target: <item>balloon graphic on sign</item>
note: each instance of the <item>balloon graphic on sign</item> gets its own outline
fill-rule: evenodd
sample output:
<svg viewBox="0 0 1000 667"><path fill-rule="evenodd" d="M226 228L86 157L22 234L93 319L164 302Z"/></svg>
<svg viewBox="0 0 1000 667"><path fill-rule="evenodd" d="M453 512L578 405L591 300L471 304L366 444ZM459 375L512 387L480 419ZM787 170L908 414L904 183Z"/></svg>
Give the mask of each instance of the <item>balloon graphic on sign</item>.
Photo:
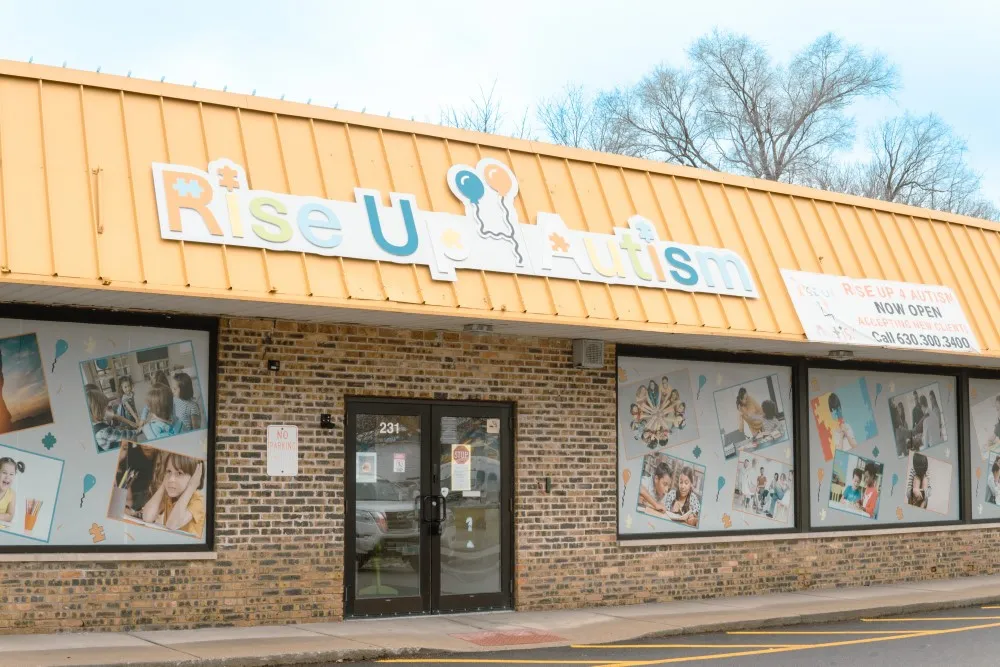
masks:
<svg viewBox="0 0 1000 667"><path fill-rule="evenodd" d="M86 493L90 491L94 487L96 483L96 478L91 474L86 474L83 479L83 495L81 496L80 507L82 508L84 500Z"/></svg>
<svg viewBox="0 0 1000 667"><path fill-rule="evenodd" d="M877 401L879 396L882 391L883 387L881 383L877 383L876 385L875 398L875 406L877 406Z"/></svg>
<svg viewBox="0 0 1000 667"><path fill-rule="evenodd" d="M54 372L55 365L59 358L68 351L69 347L68 342L62 339L56 340L55 349L55 356L53 361L51 370Z"/></svg>
<svg viewBox="0 0 1000 667"><path fill-rule="evenodd" d="M825 474L825 469L820 467L817 471L817 475L819 484L817 491L817 502L821 501L820 500L820 495L822 486L822 482L824 478Z"/></svg>
<svg viewBox="0 0 1000 667"><path fill-rule="evenodd" d="M892 485L891 488L890 495L893 495L895 485L898 483L898 475L895 473L893 473L891 481Z"/></svg>
<svg viewBox="0 0 1000 667"><path fill-rule="evenodd" d="M717 491L717 502L719 499L719 495L724 487L726 483L725 477L720 475L718 478L717 483L718 490Z"/></svg>
<svg viewBox="0 0 1000 667"><path fill-rule="evenodd" d="M471 171L467 170L462 170L455 175L455 182L459 190L472 204L477 205L484 194L485 190L483 183L479 177Z"/></svg>
<svg viewBox="0 0 1000 667"><path fill-rule="evenodd" d="M977 484L976 491L977 496L979 492L979 484L982 473L982 468L977 466L976 471Z"/></svg>
<svg viewBox="0 0 1000 667"><path fill-rule="evenodd" d="M487 184L502 197L507 196L511 190L513 183L512 179L507 170L500 166L495 164L491 164L485 168L484 173Z"/></svg>
<svg viewBox="0 0 1000 667"><path fill-rule="evenodd" d="M95 363L98 369L103 370L107 370L108 366L108 361L105 357L101 359L96 359Z"/></svg>
<svg viewBox="0 0 1000 667"><path fill-rule="evenodd" d="M621 505L624 506L625 494L631 476L631 472L628 468L622 471L623 484L623 489Z"/></svg>
<svg viewBox="0 0 1000 667"><path fill-rule="evenodd" d="M697 389L696 400L700 397L700 392L707 382L707 377L704 375L700 375L699 378L698 391Z"/></svg>

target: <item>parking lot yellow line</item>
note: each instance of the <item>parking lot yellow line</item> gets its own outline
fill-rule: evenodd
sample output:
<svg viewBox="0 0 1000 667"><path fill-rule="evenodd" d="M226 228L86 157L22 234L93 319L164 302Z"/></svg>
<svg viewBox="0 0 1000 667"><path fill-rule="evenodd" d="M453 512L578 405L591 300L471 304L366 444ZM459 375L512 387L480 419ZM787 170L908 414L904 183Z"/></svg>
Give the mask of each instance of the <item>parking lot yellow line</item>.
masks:
<svg viewBox="0 0 1000 667"><path fill-rule="evenodd" d="M395 658L378 660L379 663L426 664L465 664L469 665L488 664L519 665L584 665L593 666L602 664L603 660L567 660L523 659L479 659L471 658Z"/></svg>
<svg viewBox="0 0 1000 667"><path fill-rule="evenodd" d="M652 649L673 648L781 648L798 644L781 643L783 644L594 644L592 645L588 644L570 645L574 649L643 649L648 648Z"/></svg>
<svg viewBox="0 0 1000 667"><path fill-rule="evenodd" d="M922 632L919 630L906 631L902 630L847 630L843 631L730 631L726 634L733 635L773 635L777 636L786 635L866 635L897 634L904 632Z"/></svg>
<svg viewBox="0 0 1000 667"><path fill-rule="evenodd" d="M709 654L698 656L678 657L655 660L631 661L622 661L611 663L606 663L601 667L640 667L701 661L746 656L809 650L865 644L955 633L973 630L1000 627L1000 623L988 623L954 628L925 630L916 632L908 632L849 640L790 646L778 648Z"/></svg>
<svg viewBox="0 0 1000 667"><path fill-rule="evenodd" d="M992 609L1000 609L1000 605L991 605L987 606L983 606L980 608L989 610Z"/></svg>
<svg viewBox="0 0 1000 667"><path fill-rule="evenodd" d="M917 618L865 618L859 619L863 622L869 623L880 622L921 622L926 621L930 622L953 621L998 620L1000 616L958 616L954 617L939 617Z"/></svg>

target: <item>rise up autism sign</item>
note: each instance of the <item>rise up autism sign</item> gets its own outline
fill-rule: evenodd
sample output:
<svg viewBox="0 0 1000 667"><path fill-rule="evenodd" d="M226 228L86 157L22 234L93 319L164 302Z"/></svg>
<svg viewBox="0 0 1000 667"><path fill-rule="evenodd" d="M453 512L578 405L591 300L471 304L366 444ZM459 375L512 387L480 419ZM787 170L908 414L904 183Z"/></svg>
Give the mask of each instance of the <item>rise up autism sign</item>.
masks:
<svg viewBox="0 0 1000 667"><path fill-rule="evenodd" d="M757 290L743 257L729 250L659 240L654 224L637 214L611 234L578 231L568 227L558 214L539 212L535 225L520 222L515 204L519 182L505 163L484 158L475 166L453 165L446 176L450 190L464 206L464 214L420 210L414 195L390 192L388 207L377 189L355 188L355 201L342 201L249 189L245 169L227 158L210 162L206 172L190 166L153 163L152 168L161 237L169 240L216 244L427 266L434 280L455 281L457 268L507 273L758 298Z"/></svg>

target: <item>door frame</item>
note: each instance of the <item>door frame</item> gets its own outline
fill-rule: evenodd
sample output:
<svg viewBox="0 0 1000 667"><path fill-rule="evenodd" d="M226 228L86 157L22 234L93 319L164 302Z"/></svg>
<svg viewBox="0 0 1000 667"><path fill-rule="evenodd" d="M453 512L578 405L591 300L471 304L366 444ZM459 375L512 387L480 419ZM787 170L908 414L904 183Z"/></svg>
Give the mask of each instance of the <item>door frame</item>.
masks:
<svg viewBox="0 0 1000 667"><path fill-rule="evenodd" d="M358 396L347 396L344 400L344 529L343 533L344 547L344 617L361 617L456 613L472 611L512 609L514 600L515 551L514 546L514 452L516 420L516 405L510 402L445 400ZM431 484L432 474L436 475L440 460L432 456L439 446L434 440L441 430L432 417L435 408L442 409L454 408L465 411L473 411L477 408L499 409L502 420L501 436L501 592L469 595L473 602L481 602L483 606L458 605L454 598L459 596L447 596L443 605L440 593L440 555L439 538L425 538L422 531L421 546L420 597L410 598L410 605L397 602L365 601L363 613L358 614L354 597L356 566L356 518L354 513L356 452L354 447L356 423L352 416L367 409L393 414L421 416L421 496L439 491L441 483Z"/></svg>

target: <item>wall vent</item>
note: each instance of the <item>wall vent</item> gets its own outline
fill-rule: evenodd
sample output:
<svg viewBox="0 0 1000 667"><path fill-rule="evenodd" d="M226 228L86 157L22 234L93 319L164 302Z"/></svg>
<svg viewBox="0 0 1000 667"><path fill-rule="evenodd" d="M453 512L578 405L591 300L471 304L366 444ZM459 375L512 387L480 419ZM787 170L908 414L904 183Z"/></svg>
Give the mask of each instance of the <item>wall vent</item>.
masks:
<svg viewBox="0 0 1000 667"><path fill-rule="evenodd" d="M578 339L573 341L573 360L574 366L578 368L597 369L603 368L604 364L604 343L600 340L594 340Z"/></svg>

